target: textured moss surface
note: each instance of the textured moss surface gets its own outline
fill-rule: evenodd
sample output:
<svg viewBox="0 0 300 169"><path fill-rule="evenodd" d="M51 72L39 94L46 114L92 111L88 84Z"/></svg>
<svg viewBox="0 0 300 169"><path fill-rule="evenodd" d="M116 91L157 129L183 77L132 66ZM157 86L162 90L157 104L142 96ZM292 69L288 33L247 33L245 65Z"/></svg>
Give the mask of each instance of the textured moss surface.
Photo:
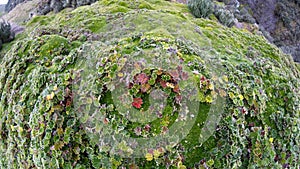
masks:
<svg viewBox="0 0 300 169"><path fill-rule="evenodd" d="M64 11L54 15L34 17L27 27L27 31L9 46L5 47L0 72L0 168L116 168L120 167L161 168L207 167L212 168L279 168L284 167L299 168L299 135L300 131L299 112L299 69L289 56L285 56L274 46L268 43L263 37L251 34L244 30L224 27L216 22L203 19L197 19L192 16L185 5L160 0L134 1L104 0L89 6L80 7L72 11ZM151 69L141 69L136 75L144 71L146 78L156 76L151 88L156 85L171 97L167 105L172 105L176 93L171 86L176 84L172 79L153 73L159 71L154 64L159 63L162 68L174 59L176 64L184 66L192 79L197 82L195 86L199 91L196 99L199 104L199 108L191 129L185 138L175 145L164 147L158 145L151 150L145 150L142 158L123 158L119 155L110 153L113 147L100 145L101 134L110 135L120 133L126 137L133 136L135 127L143 128L141 132L144 137L153 137L172 125L177 114L170 114L172 109L166 109L163 120L152 122L150 131L146 124L129 123L123 115L119 115L117 102L113 102L110 94L112 90L111 81L123 77L122 70L127 59L139 61L143 58ZM223 97L225 101L220 121L209 138L200 144L199 138L206 119L219 113L209 111L217 97ZM87 86L81 90L75 89L74 82L85 77L79 75L86 67L96 71L94 76L87 76ZM116 148L125 154L136 150L130 147L130 143L122 142ZM141 97L147 105L146 94L140 94L140 89L130 88L135 97ZM93 56L95 65L84 67L84 60ZM99 132L105 127L112 128L107 133ZM93 97L84 94L92 89ZM95 117L92 111L97 111L100 115ZM163 87L162 82L168 82L167 87ZM165 127L160 131L158 125ZM188 86L188 81L181 86Z"/></svg>

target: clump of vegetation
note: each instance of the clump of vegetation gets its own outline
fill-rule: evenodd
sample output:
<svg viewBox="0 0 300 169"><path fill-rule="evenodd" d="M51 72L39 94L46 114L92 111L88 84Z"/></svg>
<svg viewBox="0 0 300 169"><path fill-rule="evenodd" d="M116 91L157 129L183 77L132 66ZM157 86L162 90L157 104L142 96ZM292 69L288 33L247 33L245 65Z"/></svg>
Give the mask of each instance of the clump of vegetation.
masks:
<svg viewBox="0 0 300 169"><path fill-rule="evenodd" d="M0 48L2 48L2 44L5 43L12 41L14 38L15 37L14 32L12 32L10 23L6 22L7 21L4 21L0 22Z"/></svg>
<svg viewBox="0 0 300 169"><path fill-rule="evenodd" d="M253 24L257 22L256 21L254 18L249 12L250 9L248 9L244 6L242 7L240 7L238 11L237 9L234 13L235 18L239 19L238 20L238 21L243 22L249 23Z"/></svg>
<svg viewBox="0 0 300 169"><path fill-rule="evenodd" d="M235 18L233 14L233 13L228 10L221 7L216 7L215 11L214 12L215 15L218 19L220 23L228 27L232 27L234 24Z"/></svg>
<svg viewBox="0 0 300 169"><path fill-rule="evenodd" d="M205 18L209 16L209 15L213 13L214 3L210 0L189 0L188 2L188 6L192 14L196 17L201 18Z"/></svg>
<svg viewBox="0 0 300 169"><path fill-rule="evenodd" d="M188 6L191 12L195 17L200 18L205 18L209 16L209 15L213 13L216 16L220 23L228 27L233 27L235 18L232 12L216 4L212 1L210 0L191 0L189 1L188 2Z"/></svg>

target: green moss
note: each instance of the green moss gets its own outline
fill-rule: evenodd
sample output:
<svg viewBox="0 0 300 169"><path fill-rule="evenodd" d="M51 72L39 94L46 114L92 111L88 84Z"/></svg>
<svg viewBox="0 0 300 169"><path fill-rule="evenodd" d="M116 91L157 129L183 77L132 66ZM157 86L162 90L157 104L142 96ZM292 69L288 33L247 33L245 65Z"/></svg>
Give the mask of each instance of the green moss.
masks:
<svg viewBox="0 0 300 169"><path fill-rule="evenodd" d="M71 44L71 48L73 49L78 48L82 45L82 42L80 41L73 41Z"/></svg>
<svg viewBox="0 0 300 169"><path fill-rule="evenodd" d="M148 3L142 3L139 5L139 9L153 9L153 7Z"/></svg>
<svg viewBox="0 0 300 169"><path fill-rule="evenodd" d="M40 43L43 43L39 51L39 55L43 57L48 58L54 55L57 55L56 52L61 53L66 49L68 49L70 48L69 43L67 39L60 36L54 35L49 35L51 36L46 35L42 37L42 42Z"/></svg>
<svg viewBox="0 0 300 169"><path fill-rule="evenodd" d="M300 72L300 64L298 63L296 63L296 66Z"/></svg>
<svg viewBox="0 0 300 169"><path fill-rule="evenodd" d="M53 20L53 17L45 16L36 16L32 19L31 19L29 23L26 25L31 26L37 25L37 24L41 26L42 25L46 25Z"/></svg>
<svg viewBox="0 0 300 169"><path fill-rule="evenodd" d="M125 1L121 1L117 4L124 7L128 7L128 3Z"/></svg>
<svg viewBox="0 0 300 169"><path fill-rule="evenodd" d="M189 164L194 164L198 162L199 162L199 156L205 156L205 152L211 149L215 146L216 142L216 141L213 137L209 138L209 140L205 142L205 146L197 147L197 146L199 143L199 137L197 138L194 137L196 136L200 136L201 134L201 130L198 128L202 128L204 125L208 115L208 113L210 109L210 105L205 104L201 103L199 107L199 112L197 117L196 118L195 124L191 130L191 131L185 139L180 142L184 145L186 146L184 147L190 147L186 150L186 154L187 158ZM206 150L203 149L205 148Z"/></svg>
<svg viewBox="0 0 300 169"><path fill-rule="evenodd" d="M121 6L113 6L109 9L108 10L112 13L117 13L121 12L124 13L128 12L128 8Z"/></svg>
<svg viewBox="0 0 300 169"><path fill-rule="evenodd" d="M94 18L90 20L85 21L84 24L86 24L86 27L94 33L96 33L100 31L106 24L106 18L104 17L100 18L102 17L98 18Z"/></svg>

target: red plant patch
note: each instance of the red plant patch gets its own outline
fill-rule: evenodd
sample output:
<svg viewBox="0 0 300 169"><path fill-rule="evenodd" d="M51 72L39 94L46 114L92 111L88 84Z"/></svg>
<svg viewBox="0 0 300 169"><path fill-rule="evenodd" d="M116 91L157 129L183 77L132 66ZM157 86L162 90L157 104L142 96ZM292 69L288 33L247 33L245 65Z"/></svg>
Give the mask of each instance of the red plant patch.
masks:
<svg viewBox="0 0 300 169"><path fill-rule="evenodd" d="M139 109L140 108L141 108L142 103L143 105L143 100L140 98L133 98L132 106Z"/></svg>
<svg viewBox="0 0 300 169"><path fill-rule="evenodd" d="M145 73L140 73L142 74L137 75L136 79L138 83L144 84L148 82L149 78Z"/></svg>
<svg viewBox="0 0 300 169"><path fill-rule="evenodd" d="M166 88L167 86L167 82L162 80L161 79L160 83L163 88Z"/></svg>

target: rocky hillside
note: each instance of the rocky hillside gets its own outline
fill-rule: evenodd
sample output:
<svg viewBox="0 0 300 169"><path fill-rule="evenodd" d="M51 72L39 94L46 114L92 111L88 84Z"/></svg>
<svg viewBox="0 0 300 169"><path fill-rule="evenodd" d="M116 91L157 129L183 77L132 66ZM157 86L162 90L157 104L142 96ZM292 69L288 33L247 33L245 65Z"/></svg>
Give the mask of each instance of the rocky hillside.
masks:
<svg viewBox="0 0 300 169"><path fill-rule="evenodd" d="M65 8L70 7L76 8L77 7L85 5L88 5L97 1L98 0L40 0L39 5L35 10L36 13L43 15L48 13L51 11L58 12ZM5 8L6 12L8 12L15 8L17 5L22 3L25 2L32 1L30 0L9 0Z"/></svg>
<svg viewBox="0 0 300 169"><path fill-rule="evenodd" d="M23 25L27 22L32 18L31 16L34 12L38 6L39 0L32 0L30 1L26 1L17 5L10 11L6 13L1 17L5 20L13 24Z"/></svg>
<svg viewBox="0 0 300 169"><path fill-rule="evenodd" d="M5 7L5 11L8 12L10 11L17 6L17 5L22 3L26 1L27 0L8 0L8 1Z"/></svg>
<svg viewBox="0 0 300 169"><path fill-rule="evenodd" d="M247 4L257 21L260 26L265 30L270 33L273 38L273 43L280 47L286 52L292 54L295 60L296 61L300 62L300 19L299 21L300 15L300 8L299 1L291 0L281 1L277 1L274 0L270 1L264 1L264 3L258 2L257 3L241 2Z"/></svg>
<svg viewBox="0 0 300 169"><path fill-rule="evenodd" d="M3 5L4 4L0 4L0 11L2 14L5 10L5 4Z"/></svg>
<svg viewBox="0 0 300 169"><path fill-rule="evenodd" d="M267 0L263 1L243 0L212 0L218 2L223 2L226 6L226 8L230 10L240 22L244 22L253 24L255 23L259 25L261 30L266 38L272 43L273 43L279 47L285 52L292 55L296 62L300 62L300 19L300 6L299 0ZM74 8L84 5L88 5L97 1L98 0L65 0L61 1L55 0L39 0L38 6L31 12L43 15L48 13L51 11L57 12L65 8L71 7ZM19 4L28 1L22 0L10 0L6 6L6 11L10 11ZM173 0L182 3L186 3L186 0Z"/></svg>
<svg viewBox="0 0 300 169"><path fill-rule="evenodd" d="M0 79L0 168L164 168L299 168L300 106L300 70L289 55L284 54L275 45L271 44L263 37L235 27L229 28L222 25L217 21L194 17L186 5L162 0L103 0L90 5L32 18L26 25L25 31L12 42L4 46L1 52Z"/></svg>
<svg viewBox="0 0 300 169"><path fill-rule="evenodd" d="M244 22L257 23L260 27L260 29L268 40L273 43L279 47L285 52L292 55L295 61L300 62L300 12L300 2L297 0L267 0L263 1L243 0L218 0L224 3L228 6L238 19L240 21Z"/></svg>

